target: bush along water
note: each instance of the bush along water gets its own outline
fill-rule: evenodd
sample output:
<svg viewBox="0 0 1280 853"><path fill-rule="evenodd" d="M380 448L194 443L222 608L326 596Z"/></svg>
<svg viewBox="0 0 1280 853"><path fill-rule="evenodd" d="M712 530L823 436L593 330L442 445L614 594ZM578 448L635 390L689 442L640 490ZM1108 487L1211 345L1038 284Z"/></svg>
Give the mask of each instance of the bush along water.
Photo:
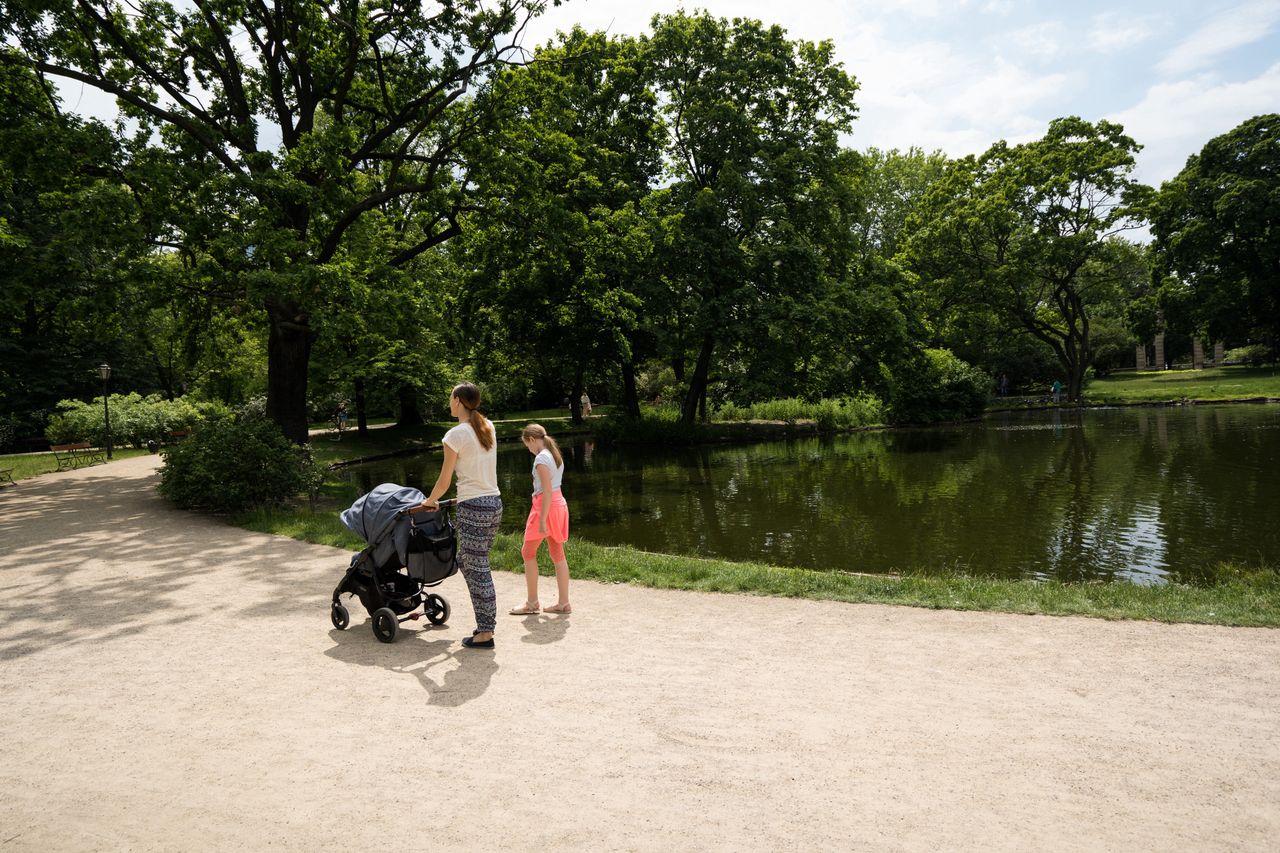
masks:
<svg viewBox="0 0 1280 853"><path fill-rule="evenodd" d="M873 395L864 393L856 396L808 402L797 398L780 399L745 405L726 404L713 408L712 423L682 424L678 407L662 406L644 409L640 419L631 419L620 413L595 422L593 428L597 438L606 443L659 444L693 444L728 438L740 437L737 432L727 432L724 424L752 422L780 422L789 425L810 424L821 433L882 424L885 419L885 405Z"/></svg>
<svg viewBox="0 0 1280 853"><path fill-rule="evenodd" d="M896 367L886 378L890 391L890 416L894 423L925 423L969 419L981 415L987 402L991 379L986 373L962 360L946 349L927 349Z"/></svg>
<svg viewBox="0 0 1280 853"><path fill-rule="evenodd" d="M882 424L885 418L885 406L875 395L863 393L853 397L846 397L809 402L796 398L777 399L741 406L730 403L716 408L713 413L713 420L725 422L758 421L779 421L791 424L802 422L813 422L819 431L825 432Z"/></svg>
<svg viewBox="0 0 1280 853"><path fill-rule="evenodd" d="M164 464L161 470L160 493L179 507L231 512L259 506L279 504L302 494L313 495L323 482L325 469L313 461L309 448L296 446L286 438L274 422L264 418L248 417L234 421L224 420L208 424L188 440L163 449Z"/></svg>
<svg viewBox="0 0 1280 853"><path fill-rule="evenodd" d="M693 444L709 440L710 432L706 424L700 423L686 425L681 422L679 408L665 405L642 410L642 416L638 419L629 418L618 411L603 419L596 419L592 426L595 437L603 443L632 444Z"/></svg>

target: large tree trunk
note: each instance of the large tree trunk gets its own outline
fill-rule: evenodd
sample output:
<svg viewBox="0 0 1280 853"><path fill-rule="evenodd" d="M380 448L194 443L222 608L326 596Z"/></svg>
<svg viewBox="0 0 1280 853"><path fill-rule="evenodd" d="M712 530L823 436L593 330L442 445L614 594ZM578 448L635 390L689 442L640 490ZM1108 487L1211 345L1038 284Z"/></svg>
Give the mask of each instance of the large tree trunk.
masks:
<svg viewBox="0 0 1280 853"><path fill-rule="evenodd" d="M710 363L714 345L714 339L711 334L706 334L703 339L693 374L690 378L688 389L682 405L681 420L684 425L690 426L694 423L697 416L699 405L705 395Z"/></svg>
<svg viewBox="0 0 1280 853"><path fill-rule="evenodd" d="M355 404L357 420L358 435L362 437L366 436L368 432L365 389L365 383L363 377L356 377L354 381Z"/></svg>
<svg viewBox="0 0 1280 853"><path fill-rule="evenodd" d="M419 407L419 399L417 389L410 385L402 385L398 390L399 412L398 426L416 426L424 423Z"/></svg>
<svg viewBox="0 0 1280 853"><path fill-rule="evenodd" d="M632 362L628 361L621 365L624 389L624 412L627 417L637 421L641 416L636 382L635 367Z"/></svg>
<svg viewBox="0 0 1280 853"><path fill-rule="evenodd" d="M286 437L299 445L308 442L307 393L308 368L312 334L309 325L309 315L296 304L271 298L265 302L269 323L268 358L267 416L277 423Z"/></svg>

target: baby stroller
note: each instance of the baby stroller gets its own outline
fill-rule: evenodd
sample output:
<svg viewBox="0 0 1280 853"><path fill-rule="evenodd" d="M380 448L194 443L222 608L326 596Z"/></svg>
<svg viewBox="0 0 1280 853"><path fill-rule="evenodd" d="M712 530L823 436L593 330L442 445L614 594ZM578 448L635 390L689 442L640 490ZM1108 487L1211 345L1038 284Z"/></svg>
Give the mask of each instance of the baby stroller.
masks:
<svg viewBox="0 0 1280 853"><path fill-rule="evenodd" d="M349 612L339 599L342 594L356 595L371 617L373 634L385 644L395 641L399 623L424 617L434 625L445 625L451 612L447 600L435 593L424 594L424 588L434 586L457 572L457 539L448 511L453 501L441 501L439 511L421 507L425 495L418 490L393 484L380 484L339 515L342 523L369 544L365 549L354 555L344 577L332 593L331 620L335 628L343 631L350 622ZM413 613L421 605L424 611Z"/></svg>

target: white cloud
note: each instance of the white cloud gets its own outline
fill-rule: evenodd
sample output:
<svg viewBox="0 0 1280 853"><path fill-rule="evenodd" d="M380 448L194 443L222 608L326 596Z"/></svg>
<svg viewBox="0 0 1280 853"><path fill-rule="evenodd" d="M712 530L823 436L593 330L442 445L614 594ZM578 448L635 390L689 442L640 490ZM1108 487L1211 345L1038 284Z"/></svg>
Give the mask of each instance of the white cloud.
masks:
<svg viewBox="0 0 1280 853"><path fill-rule="evenodd" d="M1159 28L1159 21L1150 15L1130 19L1116 12L1108 12L1094 16L1088 36L1088 44L1094 51L1105 54L1115 53L1135 47L1151 38Z"/></svg>
<svg viewBox="0 0 1280 853"><path fill-rule="evenodd" d="M1173 177L1182 169L1188 156L1197 152L1212 138L1227 132L1252 116L1274 111L1280 100L1280 63L1276 63L1251 81L1213 85L1202 79L1190 79L1153 85L1139 104L1107 117L1123 124L1128 134L1145 146L1140 159L1139 178L1155 186Z"/></svg>
<svg viewBox="0 0 1280 853"><path fill-rule="evenodd" d="M1059 21L1049 21L1011 31L997 33L995 37L1000 43L1011 44L1025 54L1043 62L1056 58L1062 53L1066 43L1066 30Z"/></svg>
<svg viewBox="0 0 1280 853"><path fill-rule="evenodd" d="M1157 66L1158 70L1167 75L1176 75L1195 71L1211 64L1217 57L1236 48L1256 42L1266 37L1280 18L1280 0L1266 0L1236 7L1216 16L1174 48Z"/></svg>
<svg viewBox="0 0 1280 853"><path fill-rule="evenodd" d="M879 27L864 28L839 52L851 70L856 72L863 87L858 100L862 114L854 130L856 147L905 148L913 146L960 155L981 152L997 140L1023 141L1042 134L1053 109L1044 107L1072 80L1066 73L1037 74L1001 57L990 58L977 52L962 52L949 43L925 41L894 45L884 38Z"/></svg>

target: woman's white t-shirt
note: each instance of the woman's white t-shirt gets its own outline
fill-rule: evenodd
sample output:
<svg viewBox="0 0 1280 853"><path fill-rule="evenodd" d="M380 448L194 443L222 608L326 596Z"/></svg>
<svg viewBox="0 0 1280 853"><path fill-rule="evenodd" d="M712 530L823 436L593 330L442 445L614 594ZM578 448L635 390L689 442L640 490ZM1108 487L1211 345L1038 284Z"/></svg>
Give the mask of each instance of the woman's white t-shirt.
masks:
<svg viewBox="0 0 1280 853"><path fill-rule="evenodd" d="M463 501L479 497L500 495L496 471L496 443L487 450L482 447L470 423L460 423L445 434L441 441L458 454L455 471L457 479L457 500ZM492 431L492 425L486 418L485 422Z"/></svg>
<svg viewBox="0 0 1280 853"><path fill-rule="evenodd" d="M557 466L550 450L544 448L535 456L532 474L534 497L542 492L542 484L537 469L539 465L545 465L550 473L552 491L560 490L564 468L563 463Z"/></svg>

